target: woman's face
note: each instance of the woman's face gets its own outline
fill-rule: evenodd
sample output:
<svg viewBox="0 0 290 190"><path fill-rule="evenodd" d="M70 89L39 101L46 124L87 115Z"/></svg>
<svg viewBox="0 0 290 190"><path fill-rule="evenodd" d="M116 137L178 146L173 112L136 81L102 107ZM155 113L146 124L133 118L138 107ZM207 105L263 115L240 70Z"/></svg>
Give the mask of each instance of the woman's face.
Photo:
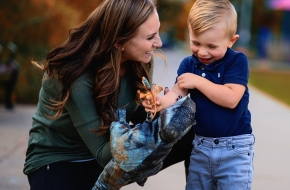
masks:
<svg viewBox="0 0 290 190"><path fill-rule="evenodd" d="M142 25L140 25L135 35L127 44L123 46L122 57L122 63L128 60L139 61L137 62L147 63L150 61L153 55L153 51L156 47L160 47L162 46L162 42L160 38L159 33L160 23L158 14L155 10Z"/></svg>

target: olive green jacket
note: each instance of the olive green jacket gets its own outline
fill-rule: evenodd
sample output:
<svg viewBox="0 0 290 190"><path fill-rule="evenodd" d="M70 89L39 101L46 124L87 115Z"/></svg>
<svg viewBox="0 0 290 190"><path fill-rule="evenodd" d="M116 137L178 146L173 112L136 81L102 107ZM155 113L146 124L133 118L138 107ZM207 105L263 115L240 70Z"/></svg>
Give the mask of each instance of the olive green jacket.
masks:
<svg viewBox="0 0 290 190"><path fill-rule="evenodd" d="M70 95L62 114L59 118L51 119L45 116L52 116L56 113L46 106L52 105L51 100L58 96L61 90L61 85L56 79L52 78L43 81L39 96L39 100L36 112L32 118L33 120L32 127L29 134L29 140L23 172L26 174L35 170L47 164L64 161L72 161L96 158L99 164L104 167L112 158L110 148L109 132L99 136L94 132L90 132L91 129L96 130L101 125L96 110L93 97L92 89L94 78L88 74L84 74L74 81L71 87ZM121 79L121 86L118 107L126 107L127 121L137 109L138 105L135 101L134 93L127 73Z"/></svg>

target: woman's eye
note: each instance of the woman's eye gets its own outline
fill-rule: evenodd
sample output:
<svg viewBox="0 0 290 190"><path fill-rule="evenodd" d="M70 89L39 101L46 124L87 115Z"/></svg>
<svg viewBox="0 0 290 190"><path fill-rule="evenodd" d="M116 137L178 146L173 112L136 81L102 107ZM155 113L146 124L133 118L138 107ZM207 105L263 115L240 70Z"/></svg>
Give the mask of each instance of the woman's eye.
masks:
<svg viewBox="0 0 290 190"><path fill-rule="evenodd" d="M147 39L150 40L151 40L155 37L153 36L152 36Z"/></svg>

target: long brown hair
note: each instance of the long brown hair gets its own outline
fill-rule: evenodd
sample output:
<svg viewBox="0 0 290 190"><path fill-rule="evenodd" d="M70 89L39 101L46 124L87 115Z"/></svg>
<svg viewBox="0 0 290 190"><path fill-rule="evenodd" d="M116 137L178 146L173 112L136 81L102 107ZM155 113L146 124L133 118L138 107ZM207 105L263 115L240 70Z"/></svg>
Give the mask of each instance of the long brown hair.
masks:
<svg viewBox="0 0 290 190"><path fill-rule="evenodd" d="M115 118L114 111L115 103L118 98L120 78L119 73L120 69L121 53L121 49L113 46L117 43L122 45L127 43L134 35L141 24L145 22L148 17L157 9L154 0L104 0L89 16L80 26L71 30L66 42L50 51L46 56L46 60L43 65L38 64L35 62L33 63L47 73L47 77L56 77L62 84L61 99L56 100L52 100L54 107L49 107L57 112L52 118L59 117L62 113L68 98L71 85L81 74L89 70L94 71L95 83L93 90L96 109L101 122L100 133L107 132L111 123ZM139 89L145 91L142 81L142 75L150 79L152 74L153 63L152 60L147 64L141 64L140 62L128 61L125 64L131 65L127 68L130 73L135 92ZM136 95L136 101L140 101Z"/></svg>

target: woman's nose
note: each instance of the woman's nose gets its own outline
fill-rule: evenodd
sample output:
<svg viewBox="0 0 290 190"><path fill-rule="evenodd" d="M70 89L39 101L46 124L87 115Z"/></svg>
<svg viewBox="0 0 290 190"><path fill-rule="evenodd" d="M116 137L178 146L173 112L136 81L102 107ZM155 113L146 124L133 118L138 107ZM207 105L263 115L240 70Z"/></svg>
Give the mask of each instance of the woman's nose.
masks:
<svg viewBox="0 0 290 190"><path fill-rule="evenodd" d="M153 44L153 46L161 48L159 47L162 47L162 43L161 39L159 35L156 35L156 40Z"/></svg>

